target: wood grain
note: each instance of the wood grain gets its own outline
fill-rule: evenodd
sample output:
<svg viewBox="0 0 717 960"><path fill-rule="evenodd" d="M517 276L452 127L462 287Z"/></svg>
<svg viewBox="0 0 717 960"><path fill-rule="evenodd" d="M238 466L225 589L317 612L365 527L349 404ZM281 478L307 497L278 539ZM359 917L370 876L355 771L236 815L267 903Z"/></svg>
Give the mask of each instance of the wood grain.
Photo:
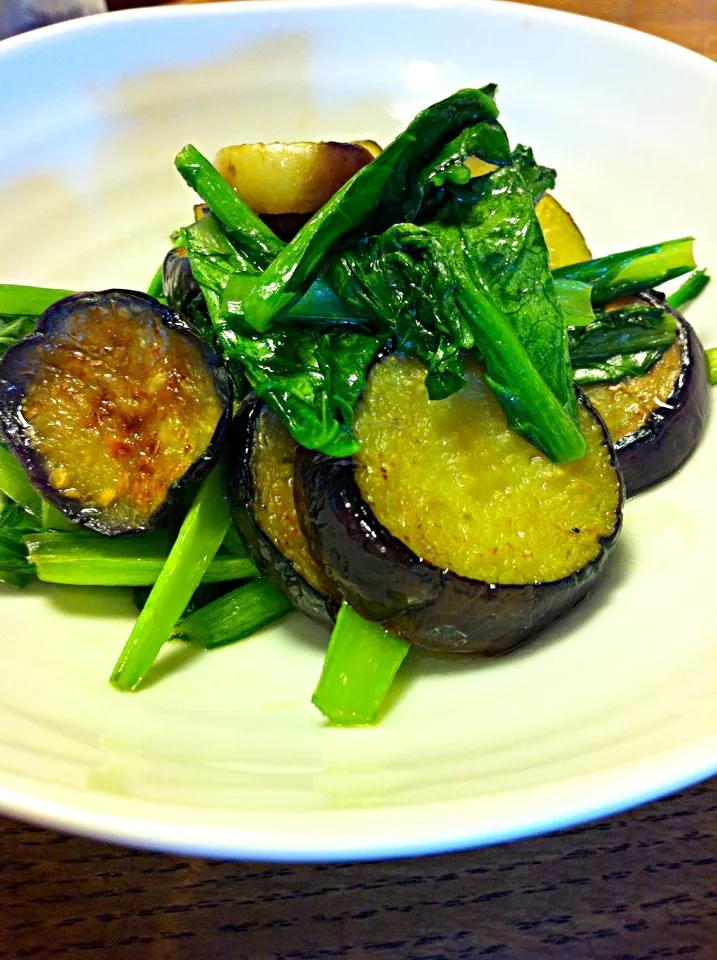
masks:
<svg viewBox="0 0 717 960"><path fill-rule="evenodd" d="M379 863L307 866L272 866L192 859L129 851L3 821L0 826L0 960L27 958L150 958L154 960L279 960L309 960L338 957L350 960L452 960L494 957L504 960L660 960L689 957L693 960L715 960L717 950L717 780L661 802L586 827L510 845L438 857Z"/></svg>
<svg viewBox="0 0 717 960"><path fill-rule="evenodd" d="M580 829L485 850L396 862L318 866L267 866L175 857L132 851L65 836L0 819L0 960L33 958L81 958L85 960L315 960L338 957L350 960L469 960L493 956L502 960L717 960L717 779L666 800ZM662 36L717 59L717 0L537 0L538 4L601 17Z"/></svg>

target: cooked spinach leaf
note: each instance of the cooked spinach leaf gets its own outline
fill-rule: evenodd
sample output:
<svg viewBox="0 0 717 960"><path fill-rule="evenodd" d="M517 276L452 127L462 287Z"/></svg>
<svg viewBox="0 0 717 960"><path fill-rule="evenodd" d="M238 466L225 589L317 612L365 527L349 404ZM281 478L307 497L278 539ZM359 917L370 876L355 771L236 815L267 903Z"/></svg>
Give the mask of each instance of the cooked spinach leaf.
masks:
<svg viewBox="0 0 717 960"><path fill-rule="evenodd" d="M358 449L351 430L354 407L365 382L365 373L383 338L357 329L328 326L318 332L314 323L299 324L298 318L290 327L280 328L262 337L246 333L225 309L225 291L231 277L235 279L243 272L251 275L253 270L236 250L215 218L209 215L181 232L195 278L202 291L215 338L230 366L239 369L251 386L282 419L296 440L304 446L336 456L346 456Z"/></svg>
<svg viewBox="0 0 717 960"><path fill-rule="evenodd" d="M298 233L276 258L262 276L262 281L244 304L246 321L258 331L267 330L278 313L287 307L308 288L336 244L356 231L379 232L398 220L413 219L406 215L407 196L422 198L415 188L418 178L445 146L467 128L485 122L494 125L499 114L493 98L495 86L477 90L463 90L421 112L409 125L381 154L346 183ZM483 158L490 160L507 160L508 145L505 137L503 155Z"/></svg>
<svg viewBox="0 0 717 960"><path fill-rule="evenodd" d="M644 351L632 354L619 354L602 361L593 362L588 367L580 367L574 370L575 382L580 386L599 383L614 383L619 382L629 377L641 376L647 373L662 355L662 349Z"/></svg>
<svg viewBox="0 0 717 960"><path fill-rule="evenodd" d="M0 493L0 583L23 588L34 575L34 567L29 561L23 538L25 534L38 531L39 527L38 521L22 507Z"/></svg>

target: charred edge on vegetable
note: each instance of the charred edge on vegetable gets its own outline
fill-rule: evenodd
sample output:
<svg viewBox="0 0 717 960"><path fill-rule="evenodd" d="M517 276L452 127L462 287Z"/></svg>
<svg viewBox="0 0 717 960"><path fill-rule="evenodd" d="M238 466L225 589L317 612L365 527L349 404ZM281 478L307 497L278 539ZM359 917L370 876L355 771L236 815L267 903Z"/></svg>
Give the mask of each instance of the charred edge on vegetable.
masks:
<svg viewBox="0 0 717 960"><path fill-rule="evenodd" d="M286 597L299 610L310 617L328 625L333 625L339 606L339 600L319 592L304 579L289 559L285 557L258 525L254 513L255 494L252 467L254 444L260 417L266 405L252 393L244 399L232 426L229 447L229 500L233 519L245 542L250 555L261 574Z"/></svg>
<svg viewBox="0 0 717 960"><path fill-rule="evenodd" d="M361 495L354 476L355 465L352 459L339 460L302 449L297 459L297 508L313 553L336 583L347 601L366 619L381 621L387 630L411 642L434 651L499 656L521 646L584 599L597 580L621 529L624 494L620 473L616 471L620 487L611 536L600 538L598 554L579 570L557 581L522 585L494 584L461 576L423 560L381 524ZM616 469L616 456L604 423L585 396L578 392L578 400L599 424L612 467Z"/></svg>
<svg viewBox="0 0 717 960"><path fill-rule="evenodd" d="M200 481L217 461L223 450L231 419L233 394L232 382L225 368L213 350L193 332L190 326L175 313L147 294L121 289L111 289L106 291L77 293L55 303L38 319L35 331L6 352L0 365L0 432L27 474L32 483L48 501L70 520L106 536L114 536L151 530L172 507L178 493L185 488ZM141 307L152 314L163 326L187 339L194 347L211 374L221 413L206 449L177 480L168 487L162 504L140 525L113 525L103 516L101 508L83 506L82 500L67 498L50 482L44 457L33 446L23 408L27 390L33 382L35 374L33 355L36 348L50 341L53 335L62 331L67 320L78 310L102 309L110 301L117 307Z"/></svg>
<svg viewBox="0 0 717 960"><path fill-rule="evenodd" d="M631 497L663 481L677 470L693 453L702 435L708 416L710 400L710 388L705 351L692 327L682 315L669 307L662 294L653 292L640 295L644 301L667 310L677 321L677 335L681 353L680 370L674 387L665 405L656 408L639 429L614 443L619 466L624 478L627 496Z"/></svg>

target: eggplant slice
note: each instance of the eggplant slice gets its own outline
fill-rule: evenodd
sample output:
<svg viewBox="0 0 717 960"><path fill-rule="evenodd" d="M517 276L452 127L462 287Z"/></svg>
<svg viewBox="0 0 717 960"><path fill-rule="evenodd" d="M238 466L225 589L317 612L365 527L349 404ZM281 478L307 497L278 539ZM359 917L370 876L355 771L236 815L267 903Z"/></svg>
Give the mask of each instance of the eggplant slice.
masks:
<svg viewBox="0 0 717 960"><path fill-rule="evenodd" d="M186 249L182 247L175 247L168 252L164 260L162 268L162 275L163 293L172 309L183 315L192 301L201 294L201 290L193 275Z"/></svg>
<svg viewBox="0 0 717 960"><path fill-rule="evenodd" d="M554 464L507 427L505 417L476 363L466 363L467 386L447 400L429 402L422 364L393 354L374 365L356 413L355 432L362 449L353 459L338 460L304 450L298 456L296 501L312 551L356 611L409 641L436 651L497 655L521 645L584 598L596 580L621 528L624 490L605 425L584 397L580 397L580 424L588 443L587 455L574 463Z"/></svg>
<svg viewBox="0 0 717 960"><path fill-rule="evenodd" d="M131 291L113 290L72 295L51 306L39 320L35 332L7 351L0 366L0 426L8 444L39 492L68 518L107 536L150 530L170 505L177 490L202 478L220 455L231 417L232 389L230 378L215 354L179 317L152 297Z"/></svg>
<svg viewBox="0 0 717 960"><path fill-rule="evenodd" d="M709 411L710 387L705 352L692 327L680 314L670 310L677 322L677 339L645 375L626 379L614 384L585 386L585 392L604 420L613 439L628 498L664 480L676 471L694 451L702 435ZM657 305L664 306L664 300L657 295L647 294L642 297Z"/></svg>
<svg viewBox="0 0 717 960"><path fill-rule="evenodd" d="M670 310L677 323L677 340L646 374L613 384L586 385L583 390L604 420L612 437L628 498L666 479L686 461L695 449L702 435L709 410L710 386L704 349L691 326L682 315L668 308L662 295L654 291L638 297L644 302ZM589 259L591 254L582 234L569 213L550 195L545 195L535 208L549 251L551 268L555 268Z"/></svg>
<svg viewBox="0 0 717 960"><path fill-rule="evenodd" d="M309 616L326 624L333 623L341 601L336 587L313 557L300 525L294 499L295 460L298 446L278 417L253 392L243 402L232 428L229 467L229 498L234 520L258 569L298 609Z"/></svg>

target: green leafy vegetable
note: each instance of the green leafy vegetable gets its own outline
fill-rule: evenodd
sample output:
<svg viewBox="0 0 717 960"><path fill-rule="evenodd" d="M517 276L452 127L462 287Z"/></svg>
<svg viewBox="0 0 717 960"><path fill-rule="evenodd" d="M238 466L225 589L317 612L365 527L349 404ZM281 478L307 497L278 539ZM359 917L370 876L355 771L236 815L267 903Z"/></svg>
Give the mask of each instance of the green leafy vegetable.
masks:
<svg viewBox="0 0 717 960"><path fill-rule="evenodd" d="M532 148L519 144L512 153L512 166L520 172L535 205L546 191L555 188L557 174L554 169L540 165L535 160Z"/></svg>
<svg viewBox="0 0 717 960"><path fill-rule="evenodd" d="M38 578L43 581L79 585L128 586L152 585L157 581L167 561L172 545L172 537L164 532L149 533L127 538L106 538L88 531L64 532L48 531L29 534L25 539L30 561L34 564ZM201 582L205 584L248 578L257 576L257 570L249 558L220 552L216 554L203 574Z"/></svg>
<svg viewBox="0 0 717 960"><path fill-rule="evenodd" d="M8 318L12 317L19 318L38 317L59 300L71 295L74 291L61 289L12 284L0 284L0 317Z"/></svg>
<svg viewBox="0 0 717 960"><path fill-rule="evenodd" d="M373 312L384 325L392 328L400 348L419 357L428 366L427 387L432 400L447 396L464 383L460 351L476 346L485 360L487 381L496 393L512 427L555 460L577 459L585 452L585 443L577 425L577 412L568 353L565 318L559 306L548 264L548 255L530 195L519 171L506 167L471 182L471 186L443 203L437 221L417 225L397 224L377 238L352 245L333 262L328 277L339 296L358 312Z"/></svg>
<svg viewBox="0 0 717 960"><path fill-rule="evenodd" d="M380 624L365 621L345 601L341 607L330 640L320 679L311 701L332 724L346 726L370 725L376 722L380 708L410 647L409 643L386 632Z"/></svg>
<svg viewBox="0 0 717 960"><path fill-rule="evenodd" d="M36 317L26 317L22 316L20 317L10 317L6 318L0 317L0 359L7 350L20 340L34 331L36 323Z"/></svg>
<svg viewBox="0 0 717 960"><path fill-rule="evenodd" d="M196 610L182 620L172 633L174 637L186 640L203 649L213 649L235 642L253 634L293 610L292 604L264 579L258 579L250 583L240 586L231 592Z"/></svg>
<svg viewBox="0 0 717 960"><path fill-rule="evenodd" d="M676 332L676 326L673 318L662 311L658 310L662 317L657 326L637 321L615 323L610 314L585 327L569 330L570 354L572 365L578 368L585 367L597 361L605 361L619 354L632 354L656 350L661 353L674 343Z"/></svg>
<svg viewBox="0 0 717 960"><path fill-rule="evenodd" d="M591 287L578 281L566 280L554 280L553 283L556 299L568 327L584 326L596 320L592 304Z"/></svg>
<svg viewBox="0 0 717 960"><path fill-rule="evenodd" d="M296 440L304 446L336 456L348 456L358 448L352 432L353 410L365 383L366 371L382 340L359 330L331 327L318 334L313 323L301 328L298 323L263 337L244 335L229 323L223 308L223 295L230 278L241 274L244 262L211 214L182 232L194 275L204 295L216 338L226 358L239 366L251 385L282 419Z"/></svg>
<svg viewBox="0 0 717 960"><path fill-rule="evenodd" d="M584 368L580 367L574 370L575 382L580 386L601 383L605 384L620 382L629 377L642 376L647 373L663 354L663 350L659 349L639 352L634 354L619 354L602 361L597 361Z"/></svg>
<svg viewBox="0 0 717 960"><path fill-rule="evenodd" d="M706 355L708 367L708 373L711 385L717 385L717 348L711 348L706 351Z"/></svg>
<svg viewBox="0 0 717 960"><path fill-rule="evenodd" d="M187 514L167 560L116 664L111 677L113 685L122 690L135 690L146 676L161 648L184 611L221 545L231 524L227 503L224 470L221 464L213 470L203 482Z"/></svg>
<svg viewBox="0 0 717 960"><path fill-rule="evenodd" d="M192 145L186 145L175 158L175 166L186 182L206 203L213 214L226 228L230 241L250 262L253 268L260 270L268 266L285 245L241 199L211 163Z"/></svg>
<svg viewBox="0 0 717 960"><path fill-rule="evenodd" d="M711 279L707 273L706 269L694 271L680 287L667 297L667 303L672 309L677 310L681 309L685 304L695 299L705 288L709 283Z"/></svg>
<svg viewBox="0 0 717 960"><path fill-rule="evenodd" d="M25 586L34 575L35 571L28 559L23 537L38 528L37 520L23 508L0 493L0 583L20 588Z"/></svg>
<svg viewBox="0 0 717 960"><path fill-rule="evenodd" d="M40 522L42 517L42 503L41 498L29 481L25 472L8 448L0 442L0 491L12 500L19 504Z"/></svg>
<svg viewBox="0 0 717 960"><path fill-rule="evenodd" d="M68 532L78 531L78 525L67 518L48 502L43 499L41 507L42 528L47 531Z"/></svg>
<svg viewBox="0 0 717 960"><path fill-rule="evenodd" d="M442 147L467 128L482 122L494 124L499 114L493 98L495 87L487 87L480 90L463 90L423 111L409 125L381 154L349 180L297 234L265 271L261 283L244 304L246 321L258 331L268 330L275 316L307 290L336 244L358 229L366 230L370 220L376 233L398 219L413 219L406 212L406 197L414 188L421 172L439 155ZM490 160L508 160L506 138L503 156L483 158Z"/></svg>
<svg viewBox="0 0 717 960"><path fill-rule="evenodd" d="M640 292L656 287L673 278L684 274L695 268L693 253L693 238L683 238L623 252L559 268L553 274L555 278L577 280L592 285L593 303L604 303L617 297Z"/></svg>

